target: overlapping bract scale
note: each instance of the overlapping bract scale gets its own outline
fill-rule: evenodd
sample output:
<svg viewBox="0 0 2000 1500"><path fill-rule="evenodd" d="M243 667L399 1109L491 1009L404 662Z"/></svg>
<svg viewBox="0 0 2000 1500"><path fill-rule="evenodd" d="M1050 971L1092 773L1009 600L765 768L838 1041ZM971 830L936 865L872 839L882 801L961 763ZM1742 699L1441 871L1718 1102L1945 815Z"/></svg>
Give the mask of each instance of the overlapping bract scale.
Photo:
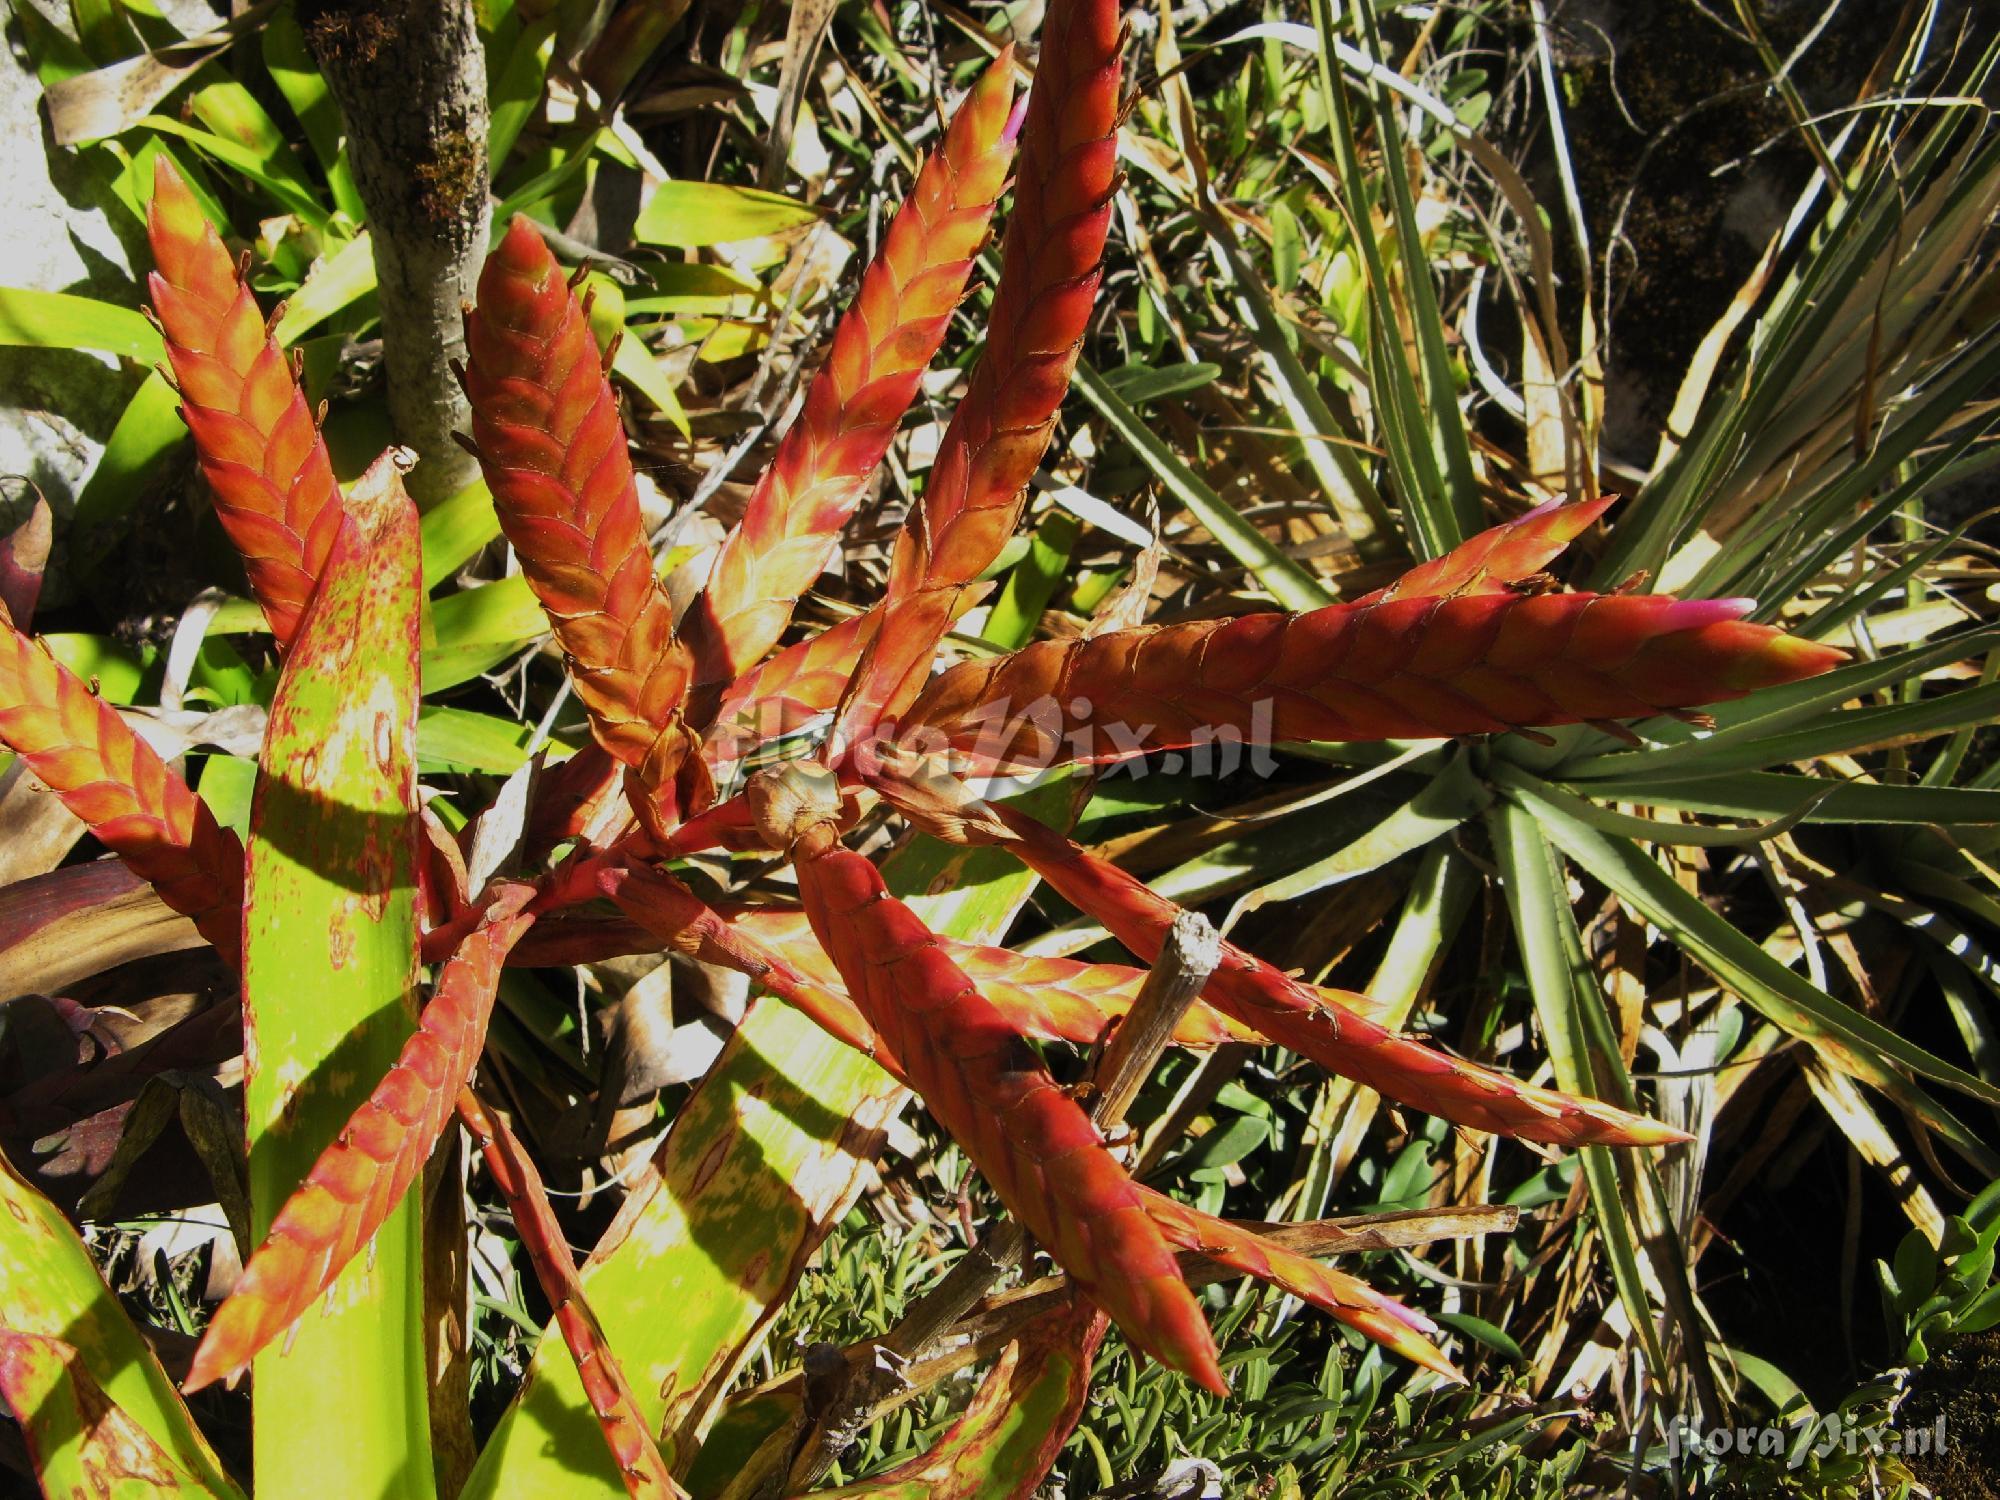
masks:
<svg viewBox="0 0 2000 1500"><path fill-rule="evenodd" d="M341 505L326 446L288 358L271 335L250 289L167 155L158 157L148 228L156 268L148 277L149 295L219 520L244 560L248 583L281 646L290 642L340 525Z"/></svg>
<svg viewBox="0 0 2000 1500"><path fill-rule="evenodd" d="M1011 49L992 64L960 104L938 150L927 158L833 335L825 363L809 386L803 408L753 491L741 522L725 539L685 626L700 682L729 682L758 660L780 637L798 598L820 573L936 354L962 296L1013 157Z"/></svg>
<svg viewBox="0 0 2000 1500"><path fill-rule="evenodd" d="M233 966L240 952L244 851L236 835L218 824L206 805L108 703L37 644L10 626L0 624L0 737L104 844L153 885L166 904L192 919L201 933Z"/></svg>
<svg viewBox="0 0 2000 1500"><path fill-rule="evenodd" d="M672 607L653 569L619 407L582 306L531 222L517 217L487 261L479 280L477 309L468 314L465 386L471 404L474 446L503 527L568 659L572 681L601 745L636 772L645 790L667 787L692 744L680 714L691 679L692 658L675 636Z"/></svg>
<svg viewBox="0 0 2000 1500"><path fill-rule="evenodd" d="M1747 600L1681 600L1663 596L1493 593L1388 598L1371 604L1334 605L1302 614L1265 614L1115 632L1086 640L1038 643L1000 660L963 662L931 683L899 727L907 739L929 732L981 769L1117 760L1137 753L1217 742L1344 741L1442 737L1635 717L1697 707L1824 672L1844 654L1741 619L1754 606Z"/></svg>

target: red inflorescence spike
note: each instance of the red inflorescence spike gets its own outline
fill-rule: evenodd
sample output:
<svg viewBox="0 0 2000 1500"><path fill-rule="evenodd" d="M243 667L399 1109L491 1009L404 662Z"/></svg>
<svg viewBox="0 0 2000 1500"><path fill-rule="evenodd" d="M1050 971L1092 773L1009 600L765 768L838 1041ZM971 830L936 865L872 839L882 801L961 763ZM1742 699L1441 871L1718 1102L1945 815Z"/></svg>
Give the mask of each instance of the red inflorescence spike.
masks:
<svg viewBox="0 0 2000 1500"><path fill-rule="evenodd" d="M473 411L474 445L504 531L568 658L572 680L600 744L633 770L648 794L669 786L693 742L680 717L692 673L692 658L676 637L671 604L654 571L620 410L584 313L560 268L529 221L517 217L481 271L478 308L468 315L465 385Z"/></svg>
<svg viewBox="0 0 2000 1500"><path fill-rule="evenodd" d="M167 905L191 918L202 934L232 966L240 961L244 851L235 834L219 826L205 804L102 698L37 644L10 626L0 625L0 737L104 845L153 885Z"/></svg>
<svg viewBox="0 0 2000 1500"><path fill-rule="evenodd" d="M1015 529L1030 481L1045 454L1093 307L1116 184L1121 32L1117 0L1078 0L1049 8L1022 134L1017 188L1003 243L1003 263L979 362L947 431L922 500L899 534L892 559L883 625L857 672L834 736L835 753L867 736L879 720L894 718L919 690L962 591L991 564Z"/></svg>
<svg viewBox="0 0 2000 1500"><path fill-rule="evenodd" d="M934 679L898 728L906 742L947 744L976 769L1040 767L1071 760L1103 762L1150 751L1219 742L1346 741L1440 737L1645 716L1699 706L1820 674L1845 654L1742 619L1750 600L1685 601L1661 596L1491 593L1446 598L1414 597L1116 632L1086 640L1038 643L998 660L965 662Z"/></svg>
<svg viewBox="0 0 2000 1500"><path fill-rule="evenodd" d="M455 1096L479 1056L506 954L532 919L517 913L530 890L516 886L441 970L435 992L398 1059L275 1216L264 1242L248 1260L236 1289L217 1311L198 1347L183 1388L191 1392L240 1370L307 1311L381 1227L418 1176L452 1115Z"/></svg>
<svg viewBox="0 0 2000 1500"><path fill-rule="evenodd" d="M750 786L766 836L791 850L810 924L868 1023L881 1036L932 1113L966 1152L1010 1211L1142 1350L1217 1393L1226 1390L1204 1319L1137 1188L1081 1108L1059 1087L1019 1032L979 992L910 909L890 894L872 863L840 845L833 825L798 772L763 772Z"/></svg>
<svg viewBox="0 0 2000 1500"><path fill-rule="evenodd" d="M169 159L159 157L147 226L157 269L148 277L149 293L219 520L244 560L249 585L281 646L290 642L340 525L341 505L327 450L292 365L273 337L248 285Z"/></svg>
<svg viewBox="0 0 2000 1500"><path fill-rule="evenodd" d="M808 389L804 406L749 500L743 519L724 541L685 626L700 683L730 682L764 655L784 631L797 599L816 579L886 450L952 320L1011 164L1012 50L992 63L958 109L939 149L926 160L834 334L825 363Z"/></svg>

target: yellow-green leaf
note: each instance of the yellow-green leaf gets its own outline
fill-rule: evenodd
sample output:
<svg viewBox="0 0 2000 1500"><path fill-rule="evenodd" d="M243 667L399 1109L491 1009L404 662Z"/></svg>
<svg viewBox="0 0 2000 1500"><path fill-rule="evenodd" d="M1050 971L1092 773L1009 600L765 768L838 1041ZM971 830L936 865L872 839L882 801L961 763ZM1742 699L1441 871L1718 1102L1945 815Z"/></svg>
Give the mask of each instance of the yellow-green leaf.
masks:
<svg viewBox="0 0 2000 1500"><path fill-rule="evenodd" d="M314 1162L391 1065L414 1026L417 825L416 758L418 624L421 589L417 514L386 454L349 495L341 531L274 695L248 844L244 969L247 1117L254 1230L259 1241ZM378 1231L370 1253L350 1264L285 1347L268 1348L255 1359L254 1454L260 1494L428 1497L432 1489L424 1354L420 1203L412 1194ZM325 1441L300 1441L303 1413L326 1413Z"/></svg>

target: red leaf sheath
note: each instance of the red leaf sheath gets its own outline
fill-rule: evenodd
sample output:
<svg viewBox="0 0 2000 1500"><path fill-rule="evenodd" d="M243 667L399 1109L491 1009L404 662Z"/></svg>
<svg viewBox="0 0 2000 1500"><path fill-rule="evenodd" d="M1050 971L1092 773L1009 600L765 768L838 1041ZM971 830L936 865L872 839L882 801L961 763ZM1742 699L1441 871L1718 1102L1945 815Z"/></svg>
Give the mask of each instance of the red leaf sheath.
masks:
<svg viewBox="0 0 2000 1500"><path fill-rule="evenodd" d="M1568 506L1554 500L1511 521L1478 533L1440 557L1414 567L1390 585L1355 602L1364 604L1396 599L1498 592L1541 571L1613 503L1613 497L1602 497Z"/></svg>
<svg viewBox="0 0 2000 1500"><path fill-rule="evenodd" d="M534 781L521 847L523 860L536 861L561 842L580 836L601 847L615 841L611 832L629 822L631 811L620 794L622 766L607 750L593 742L565 760L545 768Z"/></svg>
<svg viewBox="0 0 2000 1500"><path fill-rule="evenodd" d="M198 1347L183 1389L191 1392L240 1370L307 1311L388 1218L426 1163L452 1114L454 1097L478 1060L506 953L533 918L511 913L531 892L516 886L494 920L474 932L441 970L434 994L395 1063L280 1209L265 1239L247 1263L236 1290L217 1311Z"/></svg>
<svg viewBox="0 0 2000 1500"><path fill-rule="evenodd" d="M855 666L876 635L884 614L880 604L784 649L738 678L725 693L704 739L702 754L719 781L730 765L769 740L792 733L837 706L854 673ZM977 601L979 590L965 590L953 605L953 617Z"/></svg>
<svg viewBox="0 0 2000 1500"><path fill-rule="evenodd" d="M749 500L744 516L720 547L704 590L683 624L700 683L729 682L761 658L782 635L797 600L819 574L887 449L947 331L969 277L1013 158L1011 51L1004 51L968 92L935 152L925 161L834 334L826 361L809 387L804 405Z"/></svg>
<svg viewBox="0 0 2000 1500"><path fill-rule="evenodd" d="M842 710L835 747L862 740L879 720L895 717L920 688L962 590L993 561L1015 529L1028 486L1045 453L1093 307L1116 182L1120 28L1117 0L1057 0L1048 7L1021 143L1017 187L1003 245L1003 265L979 362L945 436L921 503L899 534L892 559L884 625Z"/></svg>
<svg viewBox="0 0 2000 1500"><path fill-rule="evenodd" d="M1204 999L1217 1009L1326 1068L1392 1099L1476 1130L1554 1144L1661 1145L1689 1138L1682 1132L1600 1102L1536 1087L1430 1048L1415 1039L1394 1033L1225 941L1222 964L1204 990ZM1124 872L1018 811L996 804L990 809L1019 839L1009 846L1061 895L1098 922L1143 961L1154 962L1179 908Z"/></svg>
<svg viewBox="0 0 2000 1500"><path fill-rule="evenodd" d="M792 848L802 896L813 930L845 979L850 996L893 1053L933 1114L988 1180L1003 1203L1142 1350L1219 1394L1226 1389L1200 1308L1182 1280L1172 1253L1147 1214L1139 1191L1081 1108L1057 1085L1025 1040L979 992L910 909L890 894L872 863L839 845L830 824L801 824Z"/></svg>
<svg viewBox="0 0 2000 1500"><path fill-rule="evenodd" d="M473 412L474 445L504 531L549 618L599 743L633 770L647 789L666 787L690 745L679 715L690 680L691 657L674 636L672 609L650 556L618 404L581 305L531 223L517 217L482 269L478 308L467 317L468 362L463 379Z"/></svg>
<svg viewBox="0 0 2000 1500"><path fill-rule="evenodd" d="M1065 760L1108 761L1147 751L1218 742L1343 741L1440 737L1643 716L1702 705L1819 674L1844 659L1844 653L1741 620L1749 600L1685 601L1662 596L1492 593L1448 598L1417 597L1114 632L1088 640L1038 643L996 661L967 661L935 678L903 721L902 735L940 737L977 768L1042 766Z"/></svg>
<svg viewBox="0 0 2000 1500"><path fill-rule="evenodd" d="M219 826L205 804L109 705L37 644L10 627L0 627L0 737L104 845L155 887L164 903L192 919L202 934L232 966L240 961L244 854L236 834Z"/></svg>
<svg viewBox="0 0 2000 1500"><path fill-rule="evenodd" d="M324 441L286 355L270 335L251 291L172 163L163 155L157 162L148 230L157 269L148 278L149 294L219 520L243 558L250 588L282 646L290 642L340 524L341 506Z"/></svg>
<svg viewBox="0 0 2000 1500"><path fill-rule="evenodd" d="M635 1500L685 1496L660 1455L649 1427L583 1291L576 1264L531 1158L499 1116L486 1110L469 1088L459 1087L454 1098L458 1114L480 1148L489 1173L503 1195L543 1291L554 1310L555 1319L578 1370L581 1384L629 1495Z"/></svg>
<svg viewBox="0 0 2000 1500"><path fill-rule="evenodd" d="M1169 1243L1202 1254L1288 1291L1400 1355L1461 1384L1464 1378L1425 1335L1437 1327L1429 1319L1353 1277L1275 1243L1249 1229L1215 1217L1155 1191L1141 1187L1147 1207Z"/></svg>

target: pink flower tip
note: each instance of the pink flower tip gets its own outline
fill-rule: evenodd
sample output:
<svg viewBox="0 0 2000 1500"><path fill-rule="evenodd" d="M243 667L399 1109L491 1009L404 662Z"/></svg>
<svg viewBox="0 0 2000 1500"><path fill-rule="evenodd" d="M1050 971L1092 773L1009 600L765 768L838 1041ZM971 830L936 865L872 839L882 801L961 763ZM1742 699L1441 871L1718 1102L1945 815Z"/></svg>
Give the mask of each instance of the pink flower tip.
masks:
<svg viewBox="0 0 2000 1500"><path fill-rule="evenodd" d="M1000 144L1004 147L1010 148L1016 145L1025 119L1030 95L1025 93L1014 102L1000 137Z"/></svg>

